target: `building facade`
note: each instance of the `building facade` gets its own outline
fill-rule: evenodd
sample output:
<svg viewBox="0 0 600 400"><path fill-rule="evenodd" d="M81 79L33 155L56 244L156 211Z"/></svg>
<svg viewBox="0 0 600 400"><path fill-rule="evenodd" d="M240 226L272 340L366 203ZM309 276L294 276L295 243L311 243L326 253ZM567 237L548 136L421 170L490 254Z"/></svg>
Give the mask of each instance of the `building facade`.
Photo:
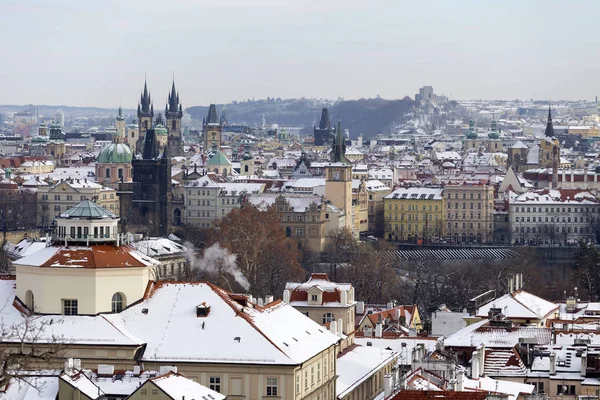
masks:
<svg viewBox="0 0 600 400"><path fill-rule="evenodd" d="M421 240L430 241L436 241L444 236L443 188L410 187L397 189L384 197L384 217L386 225L384 235L387 240L394 241L417 241Z"/></svg>
<svg viewBox="0 0 600 400"><path fill-rule="evenodd" d="M443 193L444 198L445 218L446 228L445 232L447 239L454 243L491 243L493 240L493 213L494 191L493 186L481 181L465 181L461 182L451 182L445 185Z"/></svg>

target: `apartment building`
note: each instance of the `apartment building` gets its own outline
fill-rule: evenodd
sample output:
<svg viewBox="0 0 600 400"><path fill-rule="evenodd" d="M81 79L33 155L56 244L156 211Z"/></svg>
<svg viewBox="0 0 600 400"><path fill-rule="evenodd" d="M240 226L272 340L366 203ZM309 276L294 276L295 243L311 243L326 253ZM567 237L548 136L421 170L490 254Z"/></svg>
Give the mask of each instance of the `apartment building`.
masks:
<svg viewBox="0 0 600 400"><path fill-rule="evenodd" d="M554 190L543 189L524 193L509 201L509 220L512 243L547 244L572 244L582 241L594 241L595 237L591 222L600 217L600 202L597 197L586 191L570 189Z"/></svg>
<svg viewBox="0 0 600 400"><path fill-rule="evenodd" d="M478 180L451 181L444 186L444 208L446 228L445 232L447 239L453 243L489 243L493 241L493 231L494 227L493 212L494 191L493 186L484 181Z"/></svg>
<svg viewBox="0 0 600 400"><path fill-rule="evenodd" d="M265 187L265 183L235 183L225 182L223 178L215 174L209 174L186 184L185 183L184 192L185 212L184 217L184 223L204 228L209 228L214 227L217 222L228 214L234 209L239 209L242 204L242 200L245 195L262 193Z"/></svg>
<svg viewBox="0 0 600 400"><path fill-rule="evenodd" d="M398 188L384 197L385 239L393 241L416 240L437 241L444 236L443 188L421 187Z"/></svg>
<svg viewBox="0 0 600 400"><path fill-rule="evenodd" d="M118 214L120 209L120 203L116 190L86 179L71 179L62 180L55 184L50 186L39 186L37 189L37 223L39 227L48 227L56 217L85 200L90 200L113 213Z"/></svg>

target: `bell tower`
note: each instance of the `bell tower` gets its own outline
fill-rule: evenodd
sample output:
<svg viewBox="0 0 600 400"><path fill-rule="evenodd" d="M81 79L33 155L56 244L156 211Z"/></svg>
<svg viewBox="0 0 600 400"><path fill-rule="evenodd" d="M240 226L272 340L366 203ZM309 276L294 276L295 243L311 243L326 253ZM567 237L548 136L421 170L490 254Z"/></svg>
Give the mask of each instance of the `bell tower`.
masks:
<svg viewBox="0 0 600 400"><path fill-rule="evenodd" d="M352 187L352 166L345 156L345 149L346 147L339 120L337 130L333 141L331 162L326 166L326 186L325 197L331 201L334 205L344 211L345 217L345 228L352 233L353 229Z"/></svg>
<svg viewBox="0 0 600 400"><path fill-rule="evenodd" d="M207 117L203 118L203 128L202 126L203 138L204 151L205 153L214 146L212 144L216 144L217 148L221 148L221 141L222 121L218 117L215 104L210 104Z"/></svg>
<svg viewBox="0 0 600 400"><path fill-rule="evenodd" d="M143 90L138 107L137 111L139 130L139 135L136 144L136 152L141 153L144 146L144 141L145 135L148 130L152 128L152 123L154 115L153 105L151 99L150 93L148 91L147 86L147 82L145 81Z"/></svg>
<svg viewBox="0 0 600 400"><path fill-rule="evenodd" d="M183 114L181 105L179 101L179 95L176 90L174 80L173 82L171 92L170 92L165 110L165 114L167 122L168 140L168 144L170 155L173 157L179 157L183 156L183 147L181 131L181 121Z"/></svg>

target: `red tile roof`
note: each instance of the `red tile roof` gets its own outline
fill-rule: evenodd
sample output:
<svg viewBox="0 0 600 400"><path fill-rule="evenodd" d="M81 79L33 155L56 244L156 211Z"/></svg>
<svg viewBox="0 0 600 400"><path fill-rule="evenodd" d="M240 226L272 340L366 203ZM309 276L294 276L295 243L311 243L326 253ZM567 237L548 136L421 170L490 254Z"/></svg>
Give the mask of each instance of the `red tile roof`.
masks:
<svg viewBox="0 0 600 400"><path fill-rule="evenodd" d="M42 264L41 267L64 267L101 268L140 267L144 267L148 265L138 259L139 258L148 258L141 255L137 258L131 254L135 250L128 246L123 246L117 247L109 245L96 245L89 247L62 248Z"/></svg>
<svg viewBox="0 0 600 400"><path fill-rule="evenodd" d="M402 390L388 400L417 400L421 399L425 400L432 399L440 399L463 400L486 400L487 392L468 392L446 391L432 391L410 390Z"/></svg>

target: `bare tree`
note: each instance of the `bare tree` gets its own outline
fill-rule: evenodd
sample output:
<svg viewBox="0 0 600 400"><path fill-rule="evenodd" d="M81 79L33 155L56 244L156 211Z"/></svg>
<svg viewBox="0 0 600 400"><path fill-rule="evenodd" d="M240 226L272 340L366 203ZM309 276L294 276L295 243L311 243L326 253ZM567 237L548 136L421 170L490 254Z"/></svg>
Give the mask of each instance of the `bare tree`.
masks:
<svg viewBox="0 0 600 400"><path fill-rule="evenodd" d="M65 342L58 337L48 335L46 331L50 321L41 321L33 315L24 315L23 320L15 324L8 324L3 321L0 325L0 335L2 342L0 349L0 387L8 384L11 380L31 384L28 379L31 375L27 372L42 369L60 369L64 356Z"/></svg>

